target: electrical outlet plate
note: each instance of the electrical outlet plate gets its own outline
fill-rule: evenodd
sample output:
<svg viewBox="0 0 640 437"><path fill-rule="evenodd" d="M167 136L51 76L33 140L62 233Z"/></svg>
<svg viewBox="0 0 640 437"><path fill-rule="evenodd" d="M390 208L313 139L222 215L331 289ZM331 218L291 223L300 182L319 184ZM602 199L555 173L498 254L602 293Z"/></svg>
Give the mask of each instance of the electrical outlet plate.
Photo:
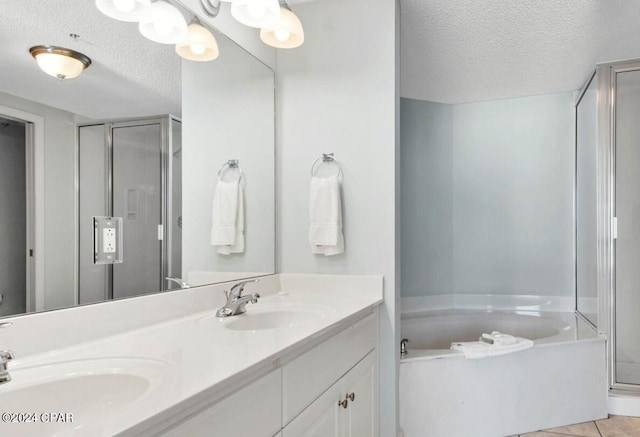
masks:
<svg viewBox="0 0 640 437"><path fill-rule="evenodd" d="M122 217L93 217L94 231L94 264L114 264L123 262L123 241L122 237L123 221Z"/></svg>

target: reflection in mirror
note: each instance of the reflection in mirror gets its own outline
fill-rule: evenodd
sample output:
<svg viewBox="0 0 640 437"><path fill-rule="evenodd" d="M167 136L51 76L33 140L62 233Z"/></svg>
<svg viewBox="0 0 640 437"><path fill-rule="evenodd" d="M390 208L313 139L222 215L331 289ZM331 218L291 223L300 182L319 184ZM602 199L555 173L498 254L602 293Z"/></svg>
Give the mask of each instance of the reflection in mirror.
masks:
<svg viewBox="0 0 640 437"><path fill-rule="evenodd" d="M0 272L0 317L59 308L180 288L186 284L197 285L274 273L274 72L218 31L211 29L219 47L219 58L209 62L186 61L176 54L175 45L154 43L141 35L136 24L114 20L101 13L91 1L81 0L65 1L65 7L35 0L7 0L0 16L0 33L5 49L5 62L0 73ZM212 207L218 169L230 159L238 159L243 172L244 250L226 254L212 243ZM37 45L56 45L90 57L91 64L74 79L76 73L61 73L65 81L50 76L59 65L43 65L43 59L34 60L28 50ZM188 23L195 14L175 3ZM227 182L237 175L232 168L220 178Z"/></svg>

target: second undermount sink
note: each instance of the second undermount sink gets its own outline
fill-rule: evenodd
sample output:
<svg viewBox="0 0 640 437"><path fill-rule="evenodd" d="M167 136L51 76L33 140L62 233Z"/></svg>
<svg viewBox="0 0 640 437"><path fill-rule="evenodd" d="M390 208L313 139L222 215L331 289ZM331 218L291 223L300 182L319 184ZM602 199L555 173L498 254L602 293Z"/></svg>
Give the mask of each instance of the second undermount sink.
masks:
<svg viewBox="0 0 640 437"><path fill-rule="evenodd" d="M26 416L16 417L17 423L5 422L0 424L0 434L5 430L23 436L61 435L94 435L109 434L108 428L120 415L124 415L162 384L171 379L172 367L165 363L153 360L133 358L107 358L73 361L9 370L13 380L0 386L0 402L3 412L18 413L26 413Z"/></svg>
<svg viewBox="0 0 640 437"><path fill-rule="evenodd" d="M240 315L223 318L217 318L214 316L208 316L203 319L204 322L209 322L216 320L226 329L234 331L261 331L281 329L292 329L298 327L307 326L323 319L336 311L329 306L312 304L272 303L263 303L259 301L258 303L247 307L247 312Z"/></svg>

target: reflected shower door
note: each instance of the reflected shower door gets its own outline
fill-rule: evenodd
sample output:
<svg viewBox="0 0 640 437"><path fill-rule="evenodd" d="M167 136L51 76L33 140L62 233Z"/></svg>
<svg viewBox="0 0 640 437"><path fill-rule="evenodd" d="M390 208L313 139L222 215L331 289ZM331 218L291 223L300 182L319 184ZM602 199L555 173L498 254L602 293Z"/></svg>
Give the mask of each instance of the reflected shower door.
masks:
<svg viewBox="0 0 640 437"><path fill-rule="evenodd" d="M626 384L640 384L640 122L640 71L617 72L616 79L615 172L615 212L618 222L618 234L615 244L615 327L616 343L615 352L616 382Z"/></svg>
<svg viewBox="0 0 640 437"><path fill-rule="evenodd" d="M112 129L113 159L113 216L123 217L123 248L124 262L113 266L113 299L155 292L162 289L163 263L162 250L163 196L162 181L162 134L161 123L130 126L117 126Z"/></svg>
<svg viewBox="0 0 640 437"><path fill-rule="evenodd" d="M182 278L182 183L182 129L181 122L176 120L171 120L171 140L169 143L169 176L170 204L168 209L171 213L167 225L169 227L167 235L169 240L168 245L169 254L168 258L169 262L167 276L177 277ZM168 289L177 288L177 284L173 283L169 284L164 284Z"/></svg>

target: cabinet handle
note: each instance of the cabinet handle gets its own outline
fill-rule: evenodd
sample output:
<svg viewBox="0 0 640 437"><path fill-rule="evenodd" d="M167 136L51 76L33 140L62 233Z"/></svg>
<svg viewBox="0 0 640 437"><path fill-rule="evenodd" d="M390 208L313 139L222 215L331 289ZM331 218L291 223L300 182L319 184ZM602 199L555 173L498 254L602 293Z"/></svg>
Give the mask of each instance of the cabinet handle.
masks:
<svg viewBox="0 0 640 437"><path fill-rule="evenodd" d="M348 400L346 399L342 401L338 401L338 405L344 408L345 410L348 406Z"/></svg>
<svg viewBox="0 0 640 437"><path fill-rule="evenodd" d="M346 399L349 399L352 403L355 399L355 393L353 392L351 393L346 395Z"/></svg>

